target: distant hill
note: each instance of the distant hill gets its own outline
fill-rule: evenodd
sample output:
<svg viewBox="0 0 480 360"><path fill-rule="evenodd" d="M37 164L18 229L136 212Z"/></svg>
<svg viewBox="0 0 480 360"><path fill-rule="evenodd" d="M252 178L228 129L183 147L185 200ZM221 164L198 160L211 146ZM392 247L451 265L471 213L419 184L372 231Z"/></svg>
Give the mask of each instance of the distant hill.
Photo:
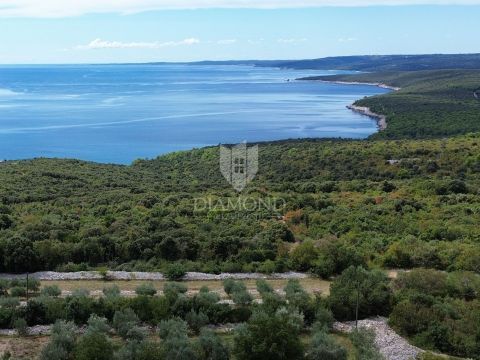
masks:
<svg viewBox="0 0 480 360"><path fill-rule="evenodd" d="M433 54L431 55L380 55L358 56L331 57L307 60L270 62L264 63L260 61L255 64L258 66L270 66L300 69L346 70L369 71L408 71L429 70L452 69L480 69L480 54Z"/></svg>
<svg viewBox="0 0 480 360"><path fill-rule="evenodd" d="M188 63L195 65L251 65L263 67L277 67L297 69L341 70L351 70L372 72L383 71L407 71L430 70L453 69L480 69L480 54L427 54L425 55L376 55L354 56L332 57L302 60L243 60L221 61L204 61Z"/></svg>

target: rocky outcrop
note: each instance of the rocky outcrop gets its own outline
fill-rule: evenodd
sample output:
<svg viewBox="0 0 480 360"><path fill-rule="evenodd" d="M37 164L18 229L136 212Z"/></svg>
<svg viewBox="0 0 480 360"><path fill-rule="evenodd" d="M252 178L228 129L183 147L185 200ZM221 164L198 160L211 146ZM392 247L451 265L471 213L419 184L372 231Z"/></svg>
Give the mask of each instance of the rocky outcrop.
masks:
<svg viewBox="0 0 480 360"><path fill-rule="evenodd" d="M354 105L350 105L346 107L353 111L369 117L374 118L377 122L378 127L381 131L386 129L387 125L386 116L372 112L369 107L363 107Z"/></svg>
<svg viewBox="0 0 480 360"><path fill-rule="evenodd" d="M386 360L411 360L416 358L421 353L425 351L408 343L409 342L399 335L391 328L387 325L387 319L381 317L376 318L361 320L358 323L359 328L364 328L373 330L375 334L375 342L379 350ZM347 322L343 323L338 322L334 323L334 330L341 332L351 332L355 327L355 322Z"/></svg>

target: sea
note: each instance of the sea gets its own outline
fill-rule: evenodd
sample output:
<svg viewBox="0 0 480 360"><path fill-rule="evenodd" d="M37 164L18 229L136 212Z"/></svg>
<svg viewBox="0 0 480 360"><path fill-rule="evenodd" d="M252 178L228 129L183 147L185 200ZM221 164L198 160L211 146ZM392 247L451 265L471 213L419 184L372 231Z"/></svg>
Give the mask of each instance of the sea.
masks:
<svg viewBox="0 0 480 360"><path fill-rule="evenodd" d="M147 64L126 64L122 65L0 65L0 160L28 159L37 157L60 158L72 158L107 163L129 164L138 158L153 158L166 153L213 145L304 138L365 138L377 131L376 122L368 117L349 111L346 106L361 98L389 92L384 89L367 85L350 85L310 81L296 81L295 79L308 76L337 74L341 71L297 70L237 65Z"/></svg>

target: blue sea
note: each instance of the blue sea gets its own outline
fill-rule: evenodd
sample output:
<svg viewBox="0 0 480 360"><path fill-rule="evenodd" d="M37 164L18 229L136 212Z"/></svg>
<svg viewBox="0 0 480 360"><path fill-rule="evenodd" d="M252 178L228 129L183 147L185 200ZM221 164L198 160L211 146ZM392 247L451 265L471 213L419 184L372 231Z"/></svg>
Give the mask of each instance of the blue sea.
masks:
<svg viewBox="0 0 480 360"><path fill-rule="evenodd" d="M84 65L0 66L0 158L9 160L42 157L75 158L94 161L127 164L138 158L151 158L169 152L225 143L252 142L292 138L325 137L364 138L378 130L375 121L346 109L347 105L362 97L384 93L388 90L365 85L345 85L317 82L294 81L298 77L339 73L332 71L292 70L236 65Z"/></svg>

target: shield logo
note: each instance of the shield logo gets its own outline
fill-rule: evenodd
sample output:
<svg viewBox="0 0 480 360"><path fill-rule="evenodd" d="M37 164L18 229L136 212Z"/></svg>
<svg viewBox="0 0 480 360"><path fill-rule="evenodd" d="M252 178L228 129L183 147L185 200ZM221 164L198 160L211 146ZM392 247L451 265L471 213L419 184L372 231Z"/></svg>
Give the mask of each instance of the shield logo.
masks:
<svg viewBox="0 0 480 360"><path fill-rule="evenodd" d="M232 186L236 191L241 192L249 182L253 180L258 170L258 145L247 147L246 141L231 147L220 145L220 169L222 174L225 178Z"/></svg>

